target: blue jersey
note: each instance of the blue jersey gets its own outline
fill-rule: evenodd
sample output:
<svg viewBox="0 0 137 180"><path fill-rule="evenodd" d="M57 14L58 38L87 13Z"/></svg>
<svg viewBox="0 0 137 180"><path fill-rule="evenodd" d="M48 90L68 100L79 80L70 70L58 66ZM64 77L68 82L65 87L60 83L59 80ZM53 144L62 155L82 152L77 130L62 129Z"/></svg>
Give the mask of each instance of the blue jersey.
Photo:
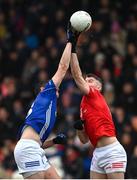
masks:
<svg viewBox="0 0 137 180"><path fill-rule="evenodd" d="M57 99L56 92L56 88L52 80L50 80L46 85L43 91L40 92L37 96L31 107L25 120L25 126L23 127L27 126L27 125L32 127L39 135L42 143L46 140L52 130L55 123L56 117L56 109Z"/></svg>

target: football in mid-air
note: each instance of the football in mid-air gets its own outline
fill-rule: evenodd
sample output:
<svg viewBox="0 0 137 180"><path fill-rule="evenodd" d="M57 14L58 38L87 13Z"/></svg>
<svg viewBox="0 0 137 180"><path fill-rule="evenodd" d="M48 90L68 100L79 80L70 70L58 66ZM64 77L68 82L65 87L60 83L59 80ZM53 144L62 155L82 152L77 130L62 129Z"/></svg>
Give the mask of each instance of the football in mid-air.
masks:
<svg viewBox="0 0 137 180"><path fill-rule="evenodd" d="M79 32L86 31L90 28L92 23L92 19L90 15L88 15L90 14L84 11L78 11L74 13L73 13L71 17L70 18L71 25L74 29L75 30Z"/></svg>

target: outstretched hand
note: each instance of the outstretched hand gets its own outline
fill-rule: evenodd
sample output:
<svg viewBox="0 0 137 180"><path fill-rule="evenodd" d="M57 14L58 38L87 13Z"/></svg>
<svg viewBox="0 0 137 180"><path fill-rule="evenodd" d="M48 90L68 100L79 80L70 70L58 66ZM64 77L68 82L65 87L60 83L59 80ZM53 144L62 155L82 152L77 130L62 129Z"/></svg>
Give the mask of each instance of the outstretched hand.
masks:
<svg viewBox="0 0 137 180"><path fill-rule="evenodd" d="M67 28L67 41L72 43L72 53L76 51L77 50L75 50L78 38L80 34L80 32L78 32L72 28L74 27L71 26L71 22L69 20Z"/></svg>
<svg viewBox="0 0 137 180"><path fill-rule="evenodd" d="M53 140L53 143L56 144L66 144L67 143L67 139L66 135L62 134L58 134Z"/></svg>

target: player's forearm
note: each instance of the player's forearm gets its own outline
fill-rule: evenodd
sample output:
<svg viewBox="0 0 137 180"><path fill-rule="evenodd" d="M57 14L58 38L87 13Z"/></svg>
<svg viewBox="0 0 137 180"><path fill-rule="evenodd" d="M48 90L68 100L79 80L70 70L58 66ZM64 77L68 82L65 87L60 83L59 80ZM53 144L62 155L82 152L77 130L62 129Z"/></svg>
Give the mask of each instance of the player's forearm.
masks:
<svg viewBox="0 0 137 180"><path fill-rule="evenodd" d="M57 87L59 87L65 75L67 70L68 70L70 62L71 54L71 49L72 45L71 43L67 43L67 44L62 55L57 71L53 77L52 79L54 83L56 86Z"/></svg>
<svg viewBox="0 0 137 180"><path fill-rule="evenodd" d="M47 140L49 141L45 141L42 146L43 149L49 148L50 147L54 145L54 144L53 140Z"/></svg>
<svg viewBox="0 0 137 180"><path fill-rule="evenodd" d="M87 143L89 140L88 136L86 134L84 129L82 130L77 130L77 134L80 140L83 144Z"/></svg>
<svg viewBox="0 0 137 180"><path fill-rule="evenodd" d="M71 68L71 72L74 79L77 85L80 89L83 94L88 94L89 92L89 87L85 80L84 79L82 75L82 74L79 64L78 59L76 53L72 53L71 58L70 64Z"/></svg>
<svg viewBox="0 0 137 180"><path fill-rule="evenodd" d="M71 43L67 43L67 44L62 55L58 68L62 73L62 77L63 75L64 77L67 70L69 68L71 53L71 48L72 44Z"/></svg>
<svg viewBox="0 0 137 180"><path fill-rule="evenodd" d="M82 73L79 65L78 59L76 53L72 53L71 55L71 59L70 63L72 76L73 76L75 80L77 80L81 78L82 77Z"/></svg>

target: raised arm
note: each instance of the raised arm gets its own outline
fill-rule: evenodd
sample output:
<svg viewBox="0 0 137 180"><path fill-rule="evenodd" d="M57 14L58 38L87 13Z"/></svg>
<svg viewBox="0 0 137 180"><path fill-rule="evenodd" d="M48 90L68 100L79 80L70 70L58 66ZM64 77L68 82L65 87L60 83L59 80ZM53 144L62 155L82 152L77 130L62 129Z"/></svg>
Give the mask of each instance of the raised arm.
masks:
<svg viewBox="0 0 137 180"><path fill-rule="evenodd" d="M84 144L88 142L89 140L89 139L85 131L84 127L83 123L84 125L84 121L80 120L76 120L74 123L74 128L75 128L80 141Z"/></svg>
<svg viewBox="0 0 137 180"><path fill-rule="evenodd" d="M87 83L84 79L82 75L82 74L79 64L78 59L76 53L72 53L71 56L70 64L71 70L72 75L76 83L79 88L84 94L88 94L90 89L88 84Z"/></svg>
<svg viewBox="0 0 137 180"><path fill-rule="evenodd" d="M68 42L65 48L60 61L58 68L55 74L52 78L52 79L54 83L57 88L59 87L65 75L67 70L68 70L70 62L71 55L71 51L72 45L70 42Z"/></svg>

